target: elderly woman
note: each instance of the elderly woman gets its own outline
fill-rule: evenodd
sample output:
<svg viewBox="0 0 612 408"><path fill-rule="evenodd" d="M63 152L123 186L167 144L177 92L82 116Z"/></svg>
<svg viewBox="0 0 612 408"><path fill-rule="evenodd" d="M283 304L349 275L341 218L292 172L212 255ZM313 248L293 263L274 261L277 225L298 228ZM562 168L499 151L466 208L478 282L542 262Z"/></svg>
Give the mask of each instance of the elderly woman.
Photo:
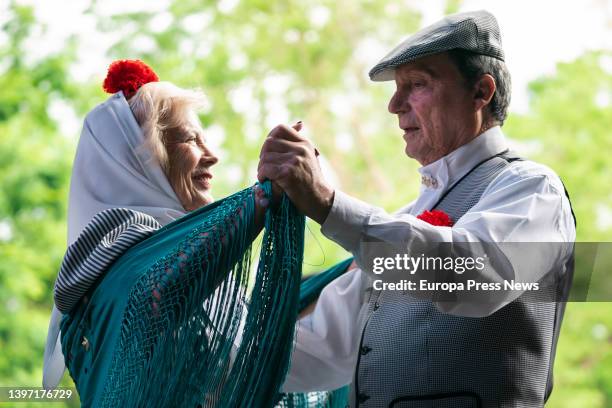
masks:
<svg viewBox="0 0 612 408"><path fill-rule="evenodd" d="M296 309L303 244L303 219L285 198L266 215L271 189L269 183L244 190L214 203L211 193L211 167L219 161L209 147L196 113L204 101L203 94L158 81L157 75L142 62L125 60L112 63L103 88L113 96L87 114L74 163L69 200L68 229L69 245L55 287L55 305L51 319L45 353L43 384L46 389L58 386L66 365L75 381L83 406L195 406L195 402L216 401L223 405L260 406L261 402L274 400L287 368ZM249 275L250 244L265 223L266 229L260 263L247 310L243 307Z"/></svg>

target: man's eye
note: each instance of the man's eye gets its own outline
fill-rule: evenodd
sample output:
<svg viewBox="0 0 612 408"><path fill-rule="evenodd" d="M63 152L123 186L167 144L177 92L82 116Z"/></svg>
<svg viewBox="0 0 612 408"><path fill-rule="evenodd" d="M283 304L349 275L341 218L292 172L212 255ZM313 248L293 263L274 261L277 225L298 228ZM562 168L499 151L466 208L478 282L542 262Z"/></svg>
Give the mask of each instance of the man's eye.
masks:
<svg viewBox="0 0 612 408"><path fill-rule="evenodd" d="M197 137L193 136L195 137L191 137L185 140L186 143L192 143L190 142L196 143L197 141Z"/></svg>
<svg viewBox="0 0 612 408"><path fill-rule="evenodd" d="M413 85L414 88L421 88L425 86L425 83L424 82L416 81L418 82L414 82Z"/></svg>

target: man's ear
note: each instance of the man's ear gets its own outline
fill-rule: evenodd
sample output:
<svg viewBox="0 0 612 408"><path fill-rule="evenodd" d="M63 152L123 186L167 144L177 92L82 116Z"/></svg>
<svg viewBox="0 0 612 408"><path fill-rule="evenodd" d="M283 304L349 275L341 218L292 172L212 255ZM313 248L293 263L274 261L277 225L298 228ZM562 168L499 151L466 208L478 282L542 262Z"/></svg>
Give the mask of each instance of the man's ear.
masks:
<svg viewBox="0 0 612 408"><path fill-rule="evenodd" d="M474 106L476 111L480 110L486 107L490 102L496 90L496 86L494 78L489 74L483 74L474 86L475 93L474 96Z"/></svg>

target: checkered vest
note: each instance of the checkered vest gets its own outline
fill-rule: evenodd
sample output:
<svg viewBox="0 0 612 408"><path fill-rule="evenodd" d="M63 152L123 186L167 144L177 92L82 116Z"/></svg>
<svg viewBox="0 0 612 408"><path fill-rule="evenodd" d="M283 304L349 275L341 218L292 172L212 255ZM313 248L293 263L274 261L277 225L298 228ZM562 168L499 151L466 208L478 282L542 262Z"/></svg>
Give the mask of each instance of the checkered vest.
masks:
<svg viewBox="0 0 612 408"><path fill-rule="evenodd" d="M398 291L371 291L360 344L359 356L351 393L351 405L362 407L458 408L491 407L542 407L552 390L552 370L554 356L565 304L561 302L538 302L529 297L535 292L526 293L488 317L480 318L463 317L440 313L431 300L420 300ZM456 221L478 202L483 192L493 179L513 161L522 159L505 152L482 162L454 185L434 207L446 212ZM566 300L571 283L573 267L568 268L557 289L557 299ZM536 296L545 296L538 291Z"/></svg>

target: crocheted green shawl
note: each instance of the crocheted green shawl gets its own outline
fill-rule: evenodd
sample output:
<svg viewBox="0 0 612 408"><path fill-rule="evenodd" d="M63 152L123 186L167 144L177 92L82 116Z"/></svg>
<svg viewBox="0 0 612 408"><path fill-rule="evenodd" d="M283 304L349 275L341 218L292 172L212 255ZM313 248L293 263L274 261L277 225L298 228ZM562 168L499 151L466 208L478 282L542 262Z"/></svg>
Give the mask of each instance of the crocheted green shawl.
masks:
<svg viewBox="0 0 612 408"><path fill-rule="evenodd" d="M83 406L108 407L187 407L205 406L226 407L315 406L345 406L346 388L334 393L278 394L289 366L296 317L299 309L314 299L325 285L347 269L350 259L307 281L300 291L301 271L304 242L304 218L285 196L278 206L267 211L263 240L256 272L251 276L251 244L256 235L254 228L255 206L253 189L248 188L190 214L160 229L148 238L127 250L108 270L84 298L62 321L62 346L67 366L79 392ZM271 194L270 182L261 185L267 196Z"/></svg>

